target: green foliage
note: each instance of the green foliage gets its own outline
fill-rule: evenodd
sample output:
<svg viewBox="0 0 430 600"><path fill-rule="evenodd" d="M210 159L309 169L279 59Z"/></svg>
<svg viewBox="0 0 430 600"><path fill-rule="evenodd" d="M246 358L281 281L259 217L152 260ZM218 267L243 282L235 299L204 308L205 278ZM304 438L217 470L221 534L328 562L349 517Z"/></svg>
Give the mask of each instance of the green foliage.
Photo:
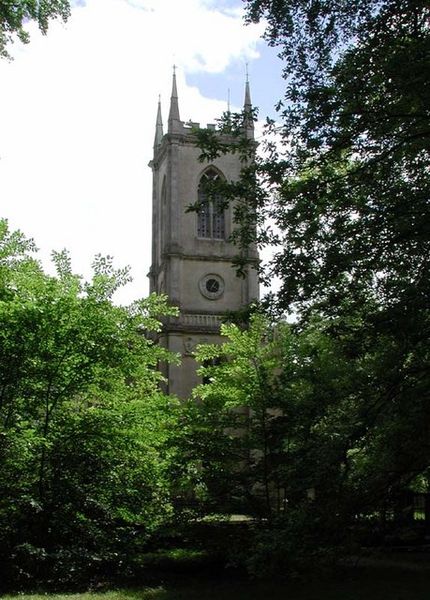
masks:
<svg viewBox="0 0 430 600"><path fill-rule="evenodd" d="M273 344L265 340L270 331L268 325L262 315L256 314L251 319L249 328L243 331L236 324L223 324L221 330L227 341L221 345L203 345L198 348L197 359L203 366L199 371L205 382L194 390L193 399L188 407L188 419L185 431L189 433L185 438L185 454L188 465L195 464L193 475L197 498L206 502L214 510L218 510L266 514L271 512L271 507L268 456L268 428L272 417L268 413L272 400L270 393L271 378L276 363Z"/></svg>
<svg viewBox="0 0 430 600"><path fill-rule="evenodd" d="M243 252L254 242L261 246L274 243L277 250L268 270L261 274L268 281L277 275L283 284L276 300L282 310L304 311L318 302L326 313L337 313L344 301L357 310L371 299L375 308L382 307L417 315L420 320L427 307L429 268L429 140L430 107L429 58L430 38L428 26L429 8L426 2L412 2L364 0L342 3L325 0L321 2L247 0L248 21L267 20L266 40L278 48L285 63L286 92L278 104L279 118L275 121L268 120L266 134L262 142L265 153L250 161L254 147L248 149L241 180L225 187L223 194L233 205L237 226L233 238ZM236 150L236 140L231 143L211 132L209 141L201 137L204 157ZM239 135L243 130L243 115L226 115L221 122ZM243 271L246 253L238 259L238 267Z"/></svg>
<svg viewBox="0 0 430 600"><path fill-rule="evenodd" d="M8 44L12 43L15 35L22 43L28 43L30 38L28 33L25 29L25 24L28 20L32 20L36 21L42 33L46 34L48 29L49 21L54 18L60 18L65 22L70 15L70 0L0 0L0 57L6 58L10 58L6 48Z"/></svg>
<svg viewBox="0 0 430 600"><path fill-rule="evenodd" d="M96 257L92 282L84 282L71 272L69 256L64 252L53 254L58 276L47 276L29 253L35 248L20 233L9 233L6 222L2 222L0 246L0 529L2 533L1 556L8 577L20 581L30 577L51 575L57 582L78 579L110 562L117 569L136 544L144 544L173 513L169 467L174 451L171 439L177 417L178 403L159 392L158 385L162 378L157 369L158 361L176 360L150 339L149 332L160 330L159 316L176 314L176 309L167 307L165 299L152 296L123 308L112 303L112 296L117 288L128 280L128 270L114 270L111 258Z"/></svg>
<svg viewBox="0 0 430 600"><path fill-rule="evenodd" d="M361 0L345 3L327 1L312 3L290 0L275 3L256 0L248 0L248 20L268 19L266 36L270 44L278 46L285 62L286 94L278 105L280 122L270 122L266 157L254 166L267 194L260 206L259 222L263 224L269 218L279 233L279 250L272 264L272 273L281 277L283 284L278 300L280 306L289 309L294 302L299 310L318 301L326 311L336 312L345 298L359 306L371 296L379 306L390 306L420 313L425 306L424 297L428 292L428 236L430 179L428 170L430 106L428 5L424 2L412 2ZM274 144L270 132L279 142Z"/></svg>
<svg viewBox="0 0 430 600"><path fill-rule="evenodd" d="M254 399L266 411L270 434L267 445L252 441L265 459L270 487L283 490L289 505L302 510L308 489L316 493L324 525L317 535L327 541L326 531L343 530L356 519L381 513L397 494L420 481L427 481L430 458L428 442L429 402L429 284L430 106L428 2L358 0L351 2L284 0L246 0L248 21L267 20L266 39L279 49L285 65L286 92L278 104L279 119L268 120L262 153L244 164L243 178L222 191L227 200L237 202L235 241L242 250L251 244L276 246L274 257L262 279L280 278L281 286L272 303L279 313L294 312L298 321L294 328L284 328L276 346L277 368L264 369L261 388L257 395L251 356L240 365L241 345L227 355L228 366L214 367L213 382L199 394L207 404L222 387L217 400L226 417L231 400L253 406ZM218 146L212 137L208 156L217 156L227 150L221 137ZM243 372L243 384L236 385L235 366ZM243 119L230 119L240 134ZM247 340L258 358L262 349ZM256 425L251 418L244 442ZM242 268L248 259L245 252L237 264Z"/></svg>
<svg viewBox="0 0 430 600"><path fill-rule="evenodd" d="M182 456L193 469L188 471L188 485L194 485L196 499L204 511L244 514L261 520L245 544L246 554L232 541L224 550L234 562L244 565L254 574L266 575L304 573L309 567L327 569L342 553L355 551L361 534L359 524L369 523L395 503L399 493L411 486L427 484L429 458L427 439L430 415L427 383L419 357L409 352L407 361L390 334L375 339L362 333L364 316L352 315L347 323L343 316L336 322L315 315L304 325L273 324L259 313L253 315L247 328L242 330L236 325L224 325L222 331L227 341L219 346L200 346L197 353L205 383L196 388L183 425ZM402 371L398 372L399 360L405 360Z"/></svg>

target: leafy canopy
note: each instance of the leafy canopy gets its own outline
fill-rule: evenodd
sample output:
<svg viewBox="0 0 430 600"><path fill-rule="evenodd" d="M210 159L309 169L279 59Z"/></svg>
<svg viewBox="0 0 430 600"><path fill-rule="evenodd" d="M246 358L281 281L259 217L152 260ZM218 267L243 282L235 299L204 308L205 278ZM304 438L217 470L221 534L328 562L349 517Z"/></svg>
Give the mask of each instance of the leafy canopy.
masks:
<svg viewBox="0 0 430 600"><path fill-rule="evenodd" d="M135 302L128 307L116 306L112 300L114 291L129 280L128 269L114 269L111 258L95 257L93 280L85 282L71 271L70 258L66 252L54 253L53 258L57 271L56 277L46 275L33 255L34 244L18 232L10 232L5 221L0 221L0 528L2 535L0 562L6 568L1 577L20 581L39 573L43 576L66 581L76 572L85 573L110 560L118 566L130 549L133 528L139 528L138 544L144 544L173 513L170 469L175 451L171 440L177 419L178 403L158 391L162 376L158 369L159 362L177 360L153 341L150 334L161 329L160 317L176 314L176 309L167 306L166 298L153 296Z"/></svg>
<svg viewBox="0 0 430 600"><path fill-rule="evenodd" d="M70 15L70 0L0 0L0 57L7 58L11 58L7 51L7 45L13 42L15 35L22 43L28 43L30 39L28 33L25 29L25 24L30 20L36 21L42 33L46 34L48 29L49 21L55 18L59 18L66 21Z"/></svg>

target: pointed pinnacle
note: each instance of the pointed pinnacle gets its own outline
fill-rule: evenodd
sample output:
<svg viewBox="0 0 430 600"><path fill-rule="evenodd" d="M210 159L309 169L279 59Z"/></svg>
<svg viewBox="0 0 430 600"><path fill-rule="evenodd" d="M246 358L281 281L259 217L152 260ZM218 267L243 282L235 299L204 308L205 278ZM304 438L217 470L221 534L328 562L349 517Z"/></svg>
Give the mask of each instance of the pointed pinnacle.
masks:
<svg viewBox="0 0 430 600"><path fill-rule="evenodd" d="M160 145L163 135L163 127L161 111L161 99L159 95L157 114L156 121L156 128L154 142L154 149L158 147Z"/></svg>
<svg viewBox="0 0 430 600"><path fill-rule="evenodd" d="M173 122L176 121L180 122L179 108L178 99L177 87L176 82L176 67L174 64L173 71L172 92L170 102L170 108L168 122L169 127L169 131L173 131Z"/></svg>
<svg viewBox="0 0 430 600"><path fill-rule="evenodd" d="M252 107L249 79L247 78L245 85L245 94L244 105L245 109L251 109Z"/></svg>
<svg viewBox="0 0 430 600"><path fill-rule="evenodd" d="M251 100L250 87L248 71L248 65L246 65L246 80L245 87L244 110L244 125L247 137L254 137L254 123L252 111L253 108Z"/></svg>

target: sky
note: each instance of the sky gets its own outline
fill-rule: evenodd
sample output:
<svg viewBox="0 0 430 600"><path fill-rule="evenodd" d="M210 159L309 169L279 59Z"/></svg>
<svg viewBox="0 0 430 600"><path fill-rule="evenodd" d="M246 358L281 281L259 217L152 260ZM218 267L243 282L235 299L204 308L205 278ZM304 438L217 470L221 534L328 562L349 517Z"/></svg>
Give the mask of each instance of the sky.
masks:
<svg viewBox="0 0 430 600"><path fill-rule="evenodd" d="M9 49L14 61L0 60L0 217L8 218L11 229L19 229L28 237L33 237L39 249L39 256L49 273L51 251L66 248L71 252L73 271L89 278L93 257L99 253L113 256L116 267L130 265L133 282L117 293L116 301L124 304L148 294L147 274L151 260L151 171L148 166L152 152L158 96L161 95L163 120L166 125L171 88L172 65L176 63L181 119L205 124L213 122L226 109L229 88L233 110L242 108L246 62L248 66L253 104L260 107L260 116L274 115L273 106L282 95L281 62L261 38L264 24L244 26L241 0L75 0L68 23L52 22L46 36L42 36L34 24L29 24L30 44L14 43Z"/></svg>

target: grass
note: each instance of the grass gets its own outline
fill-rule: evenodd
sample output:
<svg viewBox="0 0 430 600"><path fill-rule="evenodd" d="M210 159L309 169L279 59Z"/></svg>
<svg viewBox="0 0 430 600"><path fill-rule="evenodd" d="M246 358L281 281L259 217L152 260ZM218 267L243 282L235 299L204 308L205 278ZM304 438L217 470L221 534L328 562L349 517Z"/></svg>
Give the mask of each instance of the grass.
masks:
<svg viewBox="0 0 430 600"><path fill-rule="evenodd" d="M193 580L181 584L133 589L114 590L103 592L91 592L76 594L46 594L30 595L24 594L3 596L3 600L388 600L428 600L430 596L430 579L429 572L410 572L397 569L372 569L353 570L350 575L334 581L288 582L283 583L235 580Z"/></svg>

